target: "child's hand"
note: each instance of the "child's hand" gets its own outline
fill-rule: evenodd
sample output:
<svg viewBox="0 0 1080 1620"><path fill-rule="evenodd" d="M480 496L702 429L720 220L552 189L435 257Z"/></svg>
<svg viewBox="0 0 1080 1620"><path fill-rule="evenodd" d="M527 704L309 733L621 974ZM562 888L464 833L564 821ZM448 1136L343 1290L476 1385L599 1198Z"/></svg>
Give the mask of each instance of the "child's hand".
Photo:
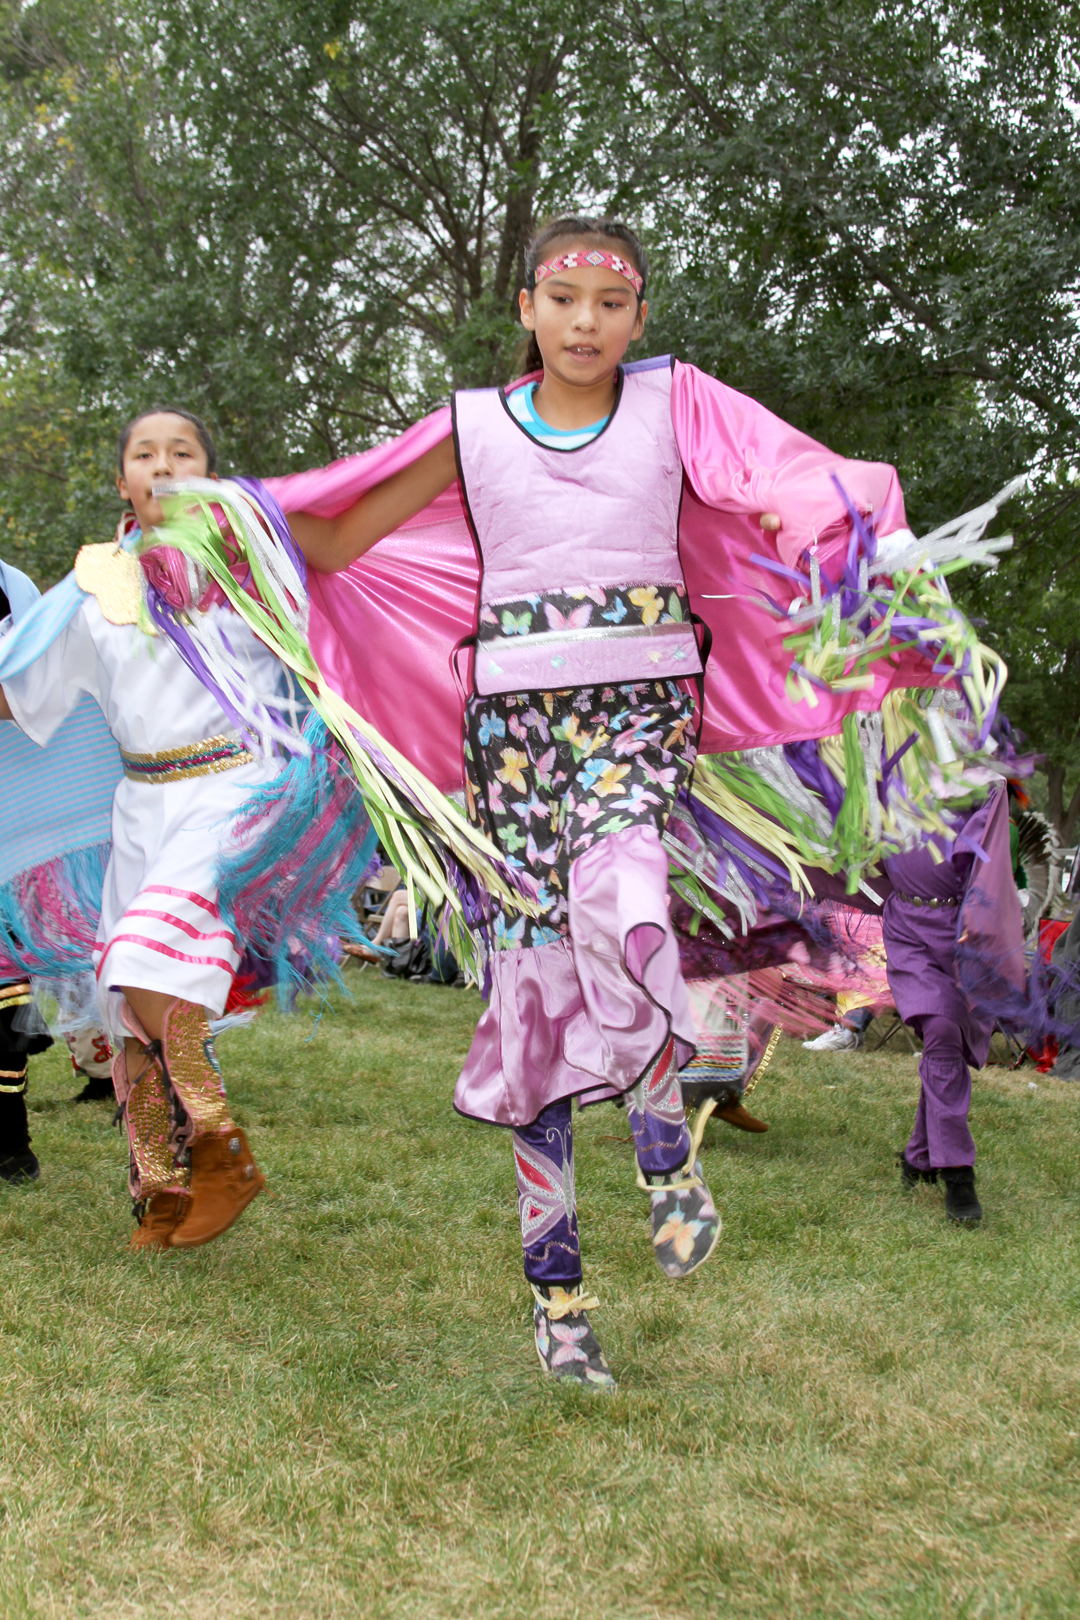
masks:
<svg viewBox="0 0 1080 1620"><path fill-rule="evenodd" d="M759 522L760 526L764 531L773 532L779 531L782 525L780 515L775 513L767 512L760 515Z"/></svg>

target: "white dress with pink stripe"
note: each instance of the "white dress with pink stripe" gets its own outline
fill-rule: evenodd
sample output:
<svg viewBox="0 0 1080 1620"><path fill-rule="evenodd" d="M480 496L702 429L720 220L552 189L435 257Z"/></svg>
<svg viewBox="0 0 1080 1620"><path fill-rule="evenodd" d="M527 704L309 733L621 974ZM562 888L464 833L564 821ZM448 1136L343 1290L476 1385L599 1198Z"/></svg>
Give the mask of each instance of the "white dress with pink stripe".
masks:
<svg viewBox="0 0 1080 1620"><path fill-rule="evenodd" d="M217 906L216 865L230 841L234 816L254 788L277 774L278 762L254 763L158 785L124 778L116 788L112 816L112 852L106 876L95 960L102 1017L111 1035L120 1039L118 986L126 985L159 991L205 1006L213 1017L222 1013L242 950L222 920ZM4 681L4 691L16 722L34 741L44 746L85 691L98 702L123 753L144 756L191 749L207 739L236 735L230 720L165 638L149 638L136 627L107 622L92 596L47 652L18 676ZM229 640L250 662L253 684L265 693L276 690L281 676L278 662L237 617L225 609L211 609L227 615Z"/></svg>

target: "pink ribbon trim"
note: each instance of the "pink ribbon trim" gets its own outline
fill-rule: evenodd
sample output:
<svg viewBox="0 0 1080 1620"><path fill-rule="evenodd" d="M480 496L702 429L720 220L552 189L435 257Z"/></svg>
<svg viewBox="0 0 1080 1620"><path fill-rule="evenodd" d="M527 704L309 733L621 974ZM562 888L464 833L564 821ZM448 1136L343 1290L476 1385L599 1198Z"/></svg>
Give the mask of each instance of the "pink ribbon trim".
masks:
<svg viewBox="0 0 1080 1620"><path fill-rule="evenodd" d="M120 943L133 943L175 960L194 965L203 965L223 968L230 973L234 971L232 963L223 957L189 955L163 944L148 937L134 934L122 934L112 937L96 968L96 975L100 978L106 960L113 947Z"/></svg>
<svg viewBox="0 0 1080 1620"><path fill-rule="evenodd" d="M164 885L146 885L137 898L146 894L158 893L185 899L211 913L216 921L221 919L216 903L195 892Z"/></svg>
<svg viewBox="0 0 1080 1620"><path fill-rule="evenodd" d="M211 941L217 939L226 939L235 949L236 945L235 935L231 931L223 929L210 933L202 932L192 925L170 913L145 909L131 908L124 913L125 917L142 917L154 920L159 920L175 927L194 940Z"/></svg>

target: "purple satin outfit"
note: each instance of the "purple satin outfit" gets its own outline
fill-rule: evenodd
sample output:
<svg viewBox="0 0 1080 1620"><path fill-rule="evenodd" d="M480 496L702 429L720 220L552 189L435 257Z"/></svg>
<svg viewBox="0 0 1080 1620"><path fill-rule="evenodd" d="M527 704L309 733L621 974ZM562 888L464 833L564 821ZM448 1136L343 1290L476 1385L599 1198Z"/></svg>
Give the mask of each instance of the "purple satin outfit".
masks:
<svg viewBox="0 0 1080 1620"><path fill-rule="evenodd" d="M702 672L693 626L686 617L626 615L616 622L596 599L653 587L658 599L686 589L679 557L678 529L684 473L671 414L672 371L668 361L623 367L612 412L600 434L573 450L538 442L511 413L501 388L458 391L452 404L455 438L467 510L482 557L479 627L475 669L476 690L480 695L626 683L649 678L679 678ZM516 622L503 626L501 610L554 590L566 595L581 592L579 615L543 611L523 634Z"/></svg>
<svg viewBox="0 0 1080 1620"><path fill-rule="evenodd" d="M788 700L785 611L800 587L783 573L762 571L760 557L791 566L813 542L823 568L835 568L850 543L849 499L885 536L906 526L900 484L891 466L843 460L738 391L677 360L659 359L621 368L617 404L602 434L573 451L537 446L495 390L465 392L395 441L333 465L272 482L284 510L334 517L454 432L462 482L338 575L309 574L312 648L330 685L446 792L464 787L470 812L523 866L544 879L546 939L496 910L491 994L454 1098L461 1111L514 1128L527 1153L549 1165L547 1205L522 1214L526 1263L555 1281L579 1269L568 1103L625 1094L641 1163L671 1169L685 1146L674 1095L646 1096L644 1082L669 1047L674 1069L694 1052L694 1030L668 915L667 863L661 840L673 795L694 761L687 725L700 721L699 747L714 754L835 734L847 712L877 709L890 689L934 683L920 649L878 661L870 689L820 695L814 711ZM696 715L685 678L700 669L691 613L710 625L714 648ZM475 636L476 689L465 703L456 651ZM558 705L580 701L588 751ZM781 515L778 535L761 531L762 512ZM519 1161L519 1195L530 1180Z"/></svg>
<svg viewBox="0 0 1080 1620"><path fill-rule="evenodd" d="M936 863L926 849L888 859L884 867L894 888L885 905L883 927L889 987L901 1018L922 1033L924 1047L920 1065L921 1089L914 1128L905 1152L910 1163L921 1170L974 1165L976 1149L968 1125L971 1089L969 1064L979 1068L985 1063L994 1026L994 1015L965 992L962 969L965 952L976 953L984 965L1005 980L1022 983L1023 959L1020 907L1011 875L1006 794L1000 789L963 821L950 857ZM912 898L956 901L939 907L913 905Z"/></svg>
<svg viewBox="0 0 1080 1620"><path fill-rule="evenodd" d="M571 1288L581 1280L582 1270L575 1195L571 1103L569 1098L550 1105L534 1123L513 1132L513 1141L525 1275L533 1283Z"/></svg>

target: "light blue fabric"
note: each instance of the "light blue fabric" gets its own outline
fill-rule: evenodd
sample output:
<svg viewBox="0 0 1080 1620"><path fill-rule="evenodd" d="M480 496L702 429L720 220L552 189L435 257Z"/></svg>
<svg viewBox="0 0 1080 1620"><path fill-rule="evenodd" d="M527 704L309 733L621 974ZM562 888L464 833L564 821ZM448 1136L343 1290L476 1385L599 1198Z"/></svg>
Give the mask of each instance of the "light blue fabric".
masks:
<svg viewBox="0 0 1080 1620"><path fill-rule="evenodd" d="M0 885L35 866L111 840L111 816L114 791L123 774L118 747L95 700L85 693L45 747L38 746L12 723L0 723Z"/></svg>
<svg viewBox="0 0 1080 1620"><path fill-rule="evenodd" d="M0 563L5 577L14 576L23 607L21 613L17 611L11 593L13 628L0 642L0 682L21 672L42 655L73 619L88 594L77 585L74 570L42 596L30 580L9 565ZM130 550L140 537L140 531L133 527L122 540L123 549ZM32 596L27 596L25 587L29 587Z"/></svg>
<svg viewBox="0 0 1080 1620"><path fill-rule="evenodd" d="M111 841L112 796L123 774L118 747L94 698L84 694L44 748L37 745L10 722L0 723L0 886L8 883L29 869ZM71 573L42 597L33 582L10 565L0 562L0 574L12 608L13 628L0 639L0 683L20 673L44 653L75 616L86 597Z"/></svg>
<svg viewBox="0 0 1080 1620"><path fill-rule="evenodd" d="M68 625L79 610L87 594L77 585L73 571L43 596L32 602L15 621L11 630L0 642L0 682L21 672L43 654Z"/></svg>
<svg viewBox="0 0 1080 1620"><path fill-rule="evenodd" d="M18 622L40 597L40 593L33 581L19 570L0 560L0 585L8 599L13 621Z"/></svg>

